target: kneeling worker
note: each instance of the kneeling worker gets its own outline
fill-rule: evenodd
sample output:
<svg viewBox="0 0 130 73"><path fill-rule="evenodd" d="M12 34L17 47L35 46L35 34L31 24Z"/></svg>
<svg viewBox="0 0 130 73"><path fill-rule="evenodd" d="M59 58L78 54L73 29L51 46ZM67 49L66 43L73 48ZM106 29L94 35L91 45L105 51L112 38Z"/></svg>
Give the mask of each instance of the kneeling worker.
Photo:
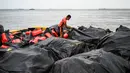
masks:
<svg viewBox="0 0 130 73"><path fill-rule="evenodd" d="M71 15L67 15L66 17L62 19L58 25L58 29L60 34L60 37L63 37L63 27L69 28L71 28L67 26L67 19L68 21L71 17Z"/></svg>

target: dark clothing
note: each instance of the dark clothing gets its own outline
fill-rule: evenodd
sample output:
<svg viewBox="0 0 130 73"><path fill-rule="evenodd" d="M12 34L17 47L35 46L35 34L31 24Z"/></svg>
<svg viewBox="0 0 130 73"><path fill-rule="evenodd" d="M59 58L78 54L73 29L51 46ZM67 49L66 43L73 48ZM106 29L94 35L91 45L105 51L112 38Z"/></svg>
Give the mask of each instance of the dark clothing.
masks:
<svg viewBox="0 0 130 73"><path fill-rule="evenodd" d="M48 28L50 29L54 28L56 32L58 35L59 36L60 36L60 27L56 24L57 25L54 25ZM68 30L67 29L66 27L63 27L61 28L63 33L63 30Z"/></svg>
<svg viewBox="0 0 130 73"><path fill-rule="evenodd" d="M4 31L4 29L3 25L0 25L0 33L1 35Z"/></svg>
<svg viewBox="0 0 130 73"><path fill-rule="evenodd" d="M60 35L60 27L59 29L58 25L54 25L48 28L51 30L53 27L55 30L55 31L58 35L59 37Z"/></svg>
<svg viewBox="0 0 130 73"><path fill-rule="evenodd" d="M2 44L2 36L1 36L4 31L4 29L3 25L0 25L0 47Z"/></svg>

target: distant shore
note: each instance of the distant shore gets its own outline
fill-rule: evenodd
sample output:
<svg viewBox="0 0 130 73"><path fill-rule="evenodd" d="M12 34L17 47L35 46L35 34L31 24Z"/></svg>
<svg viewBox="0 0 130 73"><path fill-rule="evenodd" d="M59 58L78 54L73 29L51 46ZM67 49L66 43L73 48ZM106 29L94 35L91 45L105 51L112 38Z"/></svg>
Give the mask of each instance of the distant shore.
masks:
<svg viewBox="0 0 130 73"><path fill-rule="evenodd" d="M17 9L0 9L0 10L130 10L130 8L128 9L127 8L121 9L117 8L113 9L104 8L94 9L33 9L35 8L28 9L24 9L21 8Z"/></svg>

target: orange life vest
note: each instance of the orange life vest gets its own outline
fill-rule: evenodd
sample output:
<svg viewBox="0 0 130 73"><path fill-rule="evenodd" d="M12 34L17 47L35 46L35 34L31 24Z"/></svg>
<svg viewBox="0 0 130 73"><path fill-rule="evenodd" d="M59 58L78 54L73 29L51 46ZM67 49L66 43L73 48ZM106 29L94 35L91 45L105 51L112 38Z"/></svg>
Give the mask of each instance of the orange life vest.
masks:
<svg viewBox="0 0 130 73"><path fill-rule="evenodd" d="M31 31L27 31L26 33L25 31L26 35L28 35L32 32Z"/></svg>
<svg viewBox="0 0 130 73"><path fill-rule="evenodd" d="M2 33L2 43L4 43L8 42L8 38L7 38L5 33Z"/></svg>
<svg viewBox="0 0 130 73"><path fill-rule="evenodd" d="M12 43L21 43L21 40L19 39L16 39L12 40Z"/></svg>
<svg viewBox="0 0 130 73"><path fill-rule="evenodd" d="M32 36L36 36L42 33L42 31L43 30L40 29L32 31Z"/></svg>
<svg viewBox="0 0 130 73"><path fill-rule="evenodd" d="M47 38L44 36L42 37L40 37L39 40L45 40Z"/></svg>
<svg viewBox="0 0 130 73"><path fill-rule="evenodd" d="M44 36L47 36L49 38L53 36L48 32L44 34L46 35Z"/></svg>
<svg viewBox="0 0 130 73"><path fill-rule="evenodd" d="M5 45L4 46L3 44L0 48L6 49L10 47Z"/></svg>
<svg viewBox="0 0 130 73"><path fill-rule="evenodd" d="M55 37L58 37L58 34L54 31L56 30L52 29L51 32Z"/></svg>
<svg viewBox="0 0 130 73"><path fill-rule="evenodd" d="M58 25L60 27L64 27L62 26L66 25L67 20L65 19L67 18L63 18Z"/></svg>

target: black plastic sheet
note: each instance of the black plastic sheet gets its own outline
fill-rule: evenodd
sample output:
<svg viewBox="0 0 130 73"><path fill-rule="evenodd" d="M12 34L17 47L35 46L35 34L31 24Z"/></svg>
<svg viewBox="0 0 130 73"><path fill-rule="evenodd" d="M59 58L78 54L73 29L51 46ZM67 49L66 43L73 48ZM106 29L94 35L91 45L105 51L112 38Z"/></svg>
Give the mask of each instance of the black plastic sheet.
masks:
<svg viewBox="0 0 130 73"><path fill-rule="evenodd" d="M19 50L15 50L8 52L5 53L3 57L1 57L0 62L0 68L3 73L8 73L6 72L13 73L41 73L48 72L54 62L54 60L50 52L47 50L43 48L41 48L38 46L31 46L27 48L22 48Z"/></svg>
<svg viewBox="0 0 130 73"><path fill-rule="evenodd" d="M83 42L97 45L98 42L100 38L101 38L108 33L110 33L108 31L104 30L105 29L91 27L87 28L83 26L79 27L78 29L74 28L69 32L69 38L75 40L83 41Z"/></svg>
<svg viewBox="0 0 130 73"><path fill-rule="evenodd" d="M130 65L129 62L122 58L111 53L106 52L102 50L93 50L93 51L85 53L84 53L74 56L60 60L56 62L55 63L50 73L129 73L130 69Z"/></svg>
<svg viewBox="0 0 130 73"><path fill-rule="evenodd" d="M130 37L130 29L126 27L122 26L118 27L120 28L117 28L116 32L112 33L110 33L110 34L103 37L98 44L97 48L103 48L105 51L110 52L111 52L117 55L122 56L122 57L127 59L130 60L130 39L129 41Z"/></svg>
<svg viewBox="0 0 130 73"><path fill-rule="evenodd" d="M82 31L86 34L91 35L91 36L99 38L99 39L108 33L113 32L108 29L104 30L106 29L98 28L96 28L91 26L88 28L87 28L84 26L80 26L78 29Z"/></svg>
<svg viewBox="0 0 130 73"><path fill-rule="evenodd" d="M64 58L69 57L76 54L86 52L91 50L87 47L89 46L84 43L76 40L72 40L60 38L51 37L53 38L49 38L44 41L39 42L38 45L42 45L40 46L43 47L47 48L47 50L51 51L53 54L55 60L63 59Z"/></svg>

